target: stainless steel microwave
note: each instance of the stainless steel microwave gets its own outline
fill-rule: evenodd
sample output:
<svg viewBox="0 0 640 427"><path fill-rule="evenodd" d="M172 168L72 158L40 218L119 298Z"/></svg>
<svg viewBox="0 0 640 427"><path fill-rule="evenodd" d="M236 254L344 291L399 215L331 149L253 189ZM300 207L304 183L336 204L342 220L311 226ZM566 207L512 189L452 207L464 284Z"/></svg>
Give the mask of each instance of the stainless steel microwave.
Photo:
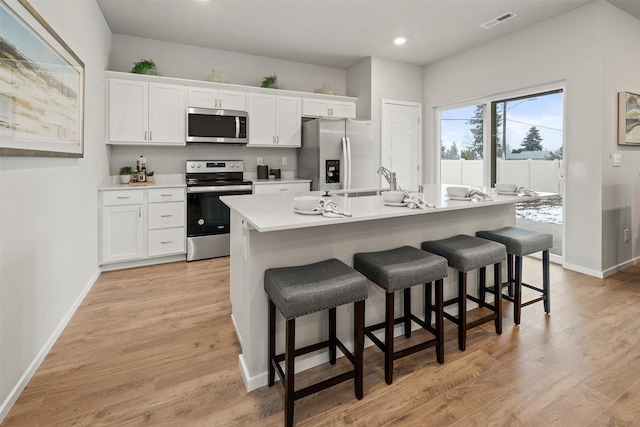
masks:
<svg viewBox="0 0 640 427"><path fill-rule="evenodd" d="M188 107L187 111L186 144L247 144L248 140L248 112L232 110L198 108Z"/></svg>

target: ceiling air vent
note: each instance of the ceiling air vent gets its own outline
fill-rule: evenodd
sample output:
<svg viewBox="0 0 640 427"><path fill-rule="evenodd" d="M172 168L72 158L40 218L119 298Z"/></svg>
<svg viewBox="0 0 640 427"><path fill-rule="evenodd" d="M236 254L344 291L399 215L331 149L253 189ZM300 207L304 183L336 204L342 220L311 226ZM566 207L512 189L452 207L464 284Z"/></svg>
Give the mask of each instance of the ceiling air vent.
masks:
<svg viewBox="0 0 640 427"><path fill-rule="evenodd" d="M490 28L499 24L516 16L518 16L516 14L512 12L508 12L508 13L493 19L485 23L480 25L482 27L486 29Z"/></svg>

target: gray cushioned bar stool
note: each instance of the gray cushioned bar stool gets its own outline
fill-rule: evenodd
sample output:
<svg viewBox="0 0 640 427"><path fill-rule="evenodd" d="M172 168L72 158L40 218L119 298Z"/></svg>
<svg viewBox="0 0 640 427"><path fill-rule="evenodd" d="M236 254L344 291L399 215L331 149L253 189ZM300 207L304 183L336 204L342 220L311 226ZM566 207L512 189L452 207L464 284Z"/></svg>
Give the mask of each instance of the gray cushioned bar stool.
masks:
<svg viewBox="0 0 640 427"><path fill-rule="evenodd" d="M494 264L494 283L501 283L500 274L500 262L506 258L505 246L495 242L467 235L457 235L450 238L434 241L423 242L421 246L423 250L442 256L447 259L449 267L458 270L458 297L444 302L444 306L458 303L458 314L457 318L445 312L444 317L458 325L458 341L460 350L464 351L466 347L466 331L494 319L496 334L502 334L502 313L500 296L495 297L493 305L489 305L477 298L467 293L467 272L479 268L479 287L481 296L486 288L486 266ZM493 313L471 322L467 323L466 304L467 299L474 301L480 305L491 309Z"/></svg>
<svg viewBox="0 0 640 427"><path fill-rule="evenodd" d="M520 324L521 316L521 308L539 301L544 301L544 309L546 314L550 313L550 301L549 250L553 245L553 235L517 227L505 227L500 229L488 231L480 231L475 234L479 237L495 241L506 246L507 254L507 268L508 276L507 281L500 286L501 293L504 286L508 286L508 295L502 295L502 297L514 303L514 324ZM522 266L523 256L534 253L542 251L543 283L542 290L538 287L522 282ZM522 303L522 285L541 293L538 297ZM495 292L490 287L487 292ZM515 258L515 273L514 270L514 256Z"/></svg>
<svg viewBox="0 0 640 427"><path fill-rule="evenodd" d="M443 278L447 276L447 261L441 257L410 246L406 246L398 248L384 251L364 253L358 253L354 255L354 268L366 276L372 281L386 291L385 321L365 328L365 333L384 353L385 382L391 385L393 378L393 361L421 350L435 346L438 363L444 363L443 289ZM425 285L425 296L435 280L436 316L435 328L431 326L431 314L423 320L411 313L411 287L415 285ZM394 325L403 322L405 337L410 338L411 334L411 321L413 321L434 335L434 338L394 353ZM394 318L394 294L395 290L403 290L404 300L404 312L402 317ZM384 343L379 340L372 331L385 328Z"/></svg>
<svg viewBox="0 0 640 427"><path fill-rule="evenodd" d="M287 427L293 426L294 401L352 378L354 379L355 394L358 400L363 397L364 302L368 294L368 281L364 276L337 259L330 259L313 264L290 267L266 269L264 276L264 287L269 297L268 333L269 337L269 364L268 385L273 387L276 370L285 390L285 423ZM352 370L296 391L294 385L295 357L325 348L329 348L329 358L332 365L336 363L336 346L346 356L353 365ZM325 309L329 309L329 338L325 341L295 350L295 318ZM354 350L353 355L336 336L336 307L354 302ZM285 350L283 354L276 355L276 306L286 320L285 335ZM281 361L285 362L286 374L280 365Z"/></svg>

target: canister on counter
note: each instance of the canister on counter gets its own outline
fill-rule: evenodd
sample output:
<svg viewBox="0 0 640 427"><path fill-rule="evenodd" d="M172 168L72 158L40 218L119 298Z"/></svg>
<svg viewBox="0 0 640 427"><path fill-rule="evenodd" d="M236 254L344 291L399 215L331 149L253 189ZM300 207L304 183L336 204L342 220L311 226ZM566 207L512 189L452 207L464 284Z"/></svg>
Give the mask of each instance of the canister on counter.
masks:
<svg viewBox="0 0 640 427"><path fill-rule="evenodd" d="M257 169L257 175L258 179L268 179L268 165L264 164L258 164Z"/></svg>
<svg viewBox="0 0 640 427"><path fill-rule="evenodd" d="M281 173L280 168L276 167L275 167L270 170L269 175L274 175L275 179L281 179Z"/></svg>

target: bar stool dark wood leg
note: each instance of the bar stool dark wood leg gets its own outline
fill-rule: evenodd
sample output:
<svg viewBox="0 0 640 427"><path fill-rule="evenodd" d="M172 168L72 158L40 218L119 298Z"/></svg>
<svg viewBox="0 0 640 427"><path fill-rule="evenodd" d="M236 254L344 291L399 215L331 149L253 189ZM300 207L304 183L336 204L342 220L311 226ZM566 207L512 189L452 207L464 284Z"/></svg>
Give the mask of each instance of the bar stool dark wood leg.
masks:
<svg viewBox="0 0 640 427"><path fill-rule="evenodd" d="M329 312L329 357L331 365L335 365L336 361L336 309L335 307L328 310Z"/></svg>
<svg viewBox="0 0 640 427"><path fill-rule="evenodd" d="M544 307L545 313L550 314L550 282L549 259L549 250L544 250L542 256L543 254L543 283Z"/></svg>
<svg viewBox="0 0 640 427"><path fill-rule="evenodd" d="M479 288L478 292L479 298L479 307L484 307L485 305L486 291L486 267L481 267L479 270Z"/></svg>
<svg viewBox="0 0 640 427"><path fill-rule="evenodd" d="M411 319L410 315L411 311L411 288L405 288L403 291L404 315L404 330L406 339L411 337Z"/></svg>
<svg viewBox="0 0 640 427"><path fill-rule="evenodd" d="M507 254L507 267L508 289L508 295L512 297L514 296L514 284L513 270L514 266L513 265L513 255L509 254Z"/></svg>
<svg viewBox="0 0 640 427"><path fill-rule="evenodd" d="M286 336L285 359L286 370L285 379L285 419L287 427L293 427L294 413L295 389L294 378L295 368L294 364L295 356L295 318L286 321Z"/></svg>
<svg viewBox="0 0 640 427"><path fill-rule="evenodd" d="M268 373L268 386L270 387L274 385L275 375L275 369L273 365L274 361L273 360L276 354L275 345L275 335L276 322L275 318L276 312L276 307L269 297L268 299L269 309L269 323L268 327L269 331L269 346L268 351L269 355L268 364L269 368Z"/></svg>
<svg viewBox="0 0 640 427"><path fill-rule="evenodd" d="M363 399L363 363L364 341L365 309L365 302L363 300L354 303L354 357L355 361L354 363L355 375L354 379L355 395L358 400Z"/></svg>
<svg viewBox="0 0 640 427"><path fill-rule="evenodd" d="M496 333L501 335L502 331L502 308L501 277L501 267L500 263L496 263L498 264L494 264L494 290L495 288L494 297L494 310L496 314L495 325Z"/></svg>
<svg viewBox="0 0 640 427"><path fill-rule="evenodd" d="M516 255L515 260L515 278L514 301L514 323L519 326L521 319L522 295L522 257Z"/></svg>
<svg viewBox="0 0 640 427"><path fill-rule="evenodd" d="M459 349L464 352L466 348L466 331L467 319L466 306L467 284L467 272L459 272L458 275L458 322L459 320L458 329L458 333Z"/></svg>
<svg viewBox="0 0 640 427"><path fill-rule="evenodd" d="M424 319L425 323L431 325L432 310L433 312L432 305L432 291L431 287L433 282L429 282L424 284Z"/></svg>
<svg viewBox="0 0 640 427"><path fill-rule="evenodd" d="M443 290L443 281L441 278L440 280L436 280L435 285L436 311L436 335L438 342L436 348L437 362L443 365L444 361L444 313ZM428 319L424 322L430 325L431 317L430 314ZM425 285L425 287L431 289L431 283Z"/></svg>
<svg viewBox="0 0 640 427"><path fill-rule="evenodd" d="M386 294L385 339L385 380L387 384L392 384L393 379L394 341L394 292L388 292Z"/></svg>

